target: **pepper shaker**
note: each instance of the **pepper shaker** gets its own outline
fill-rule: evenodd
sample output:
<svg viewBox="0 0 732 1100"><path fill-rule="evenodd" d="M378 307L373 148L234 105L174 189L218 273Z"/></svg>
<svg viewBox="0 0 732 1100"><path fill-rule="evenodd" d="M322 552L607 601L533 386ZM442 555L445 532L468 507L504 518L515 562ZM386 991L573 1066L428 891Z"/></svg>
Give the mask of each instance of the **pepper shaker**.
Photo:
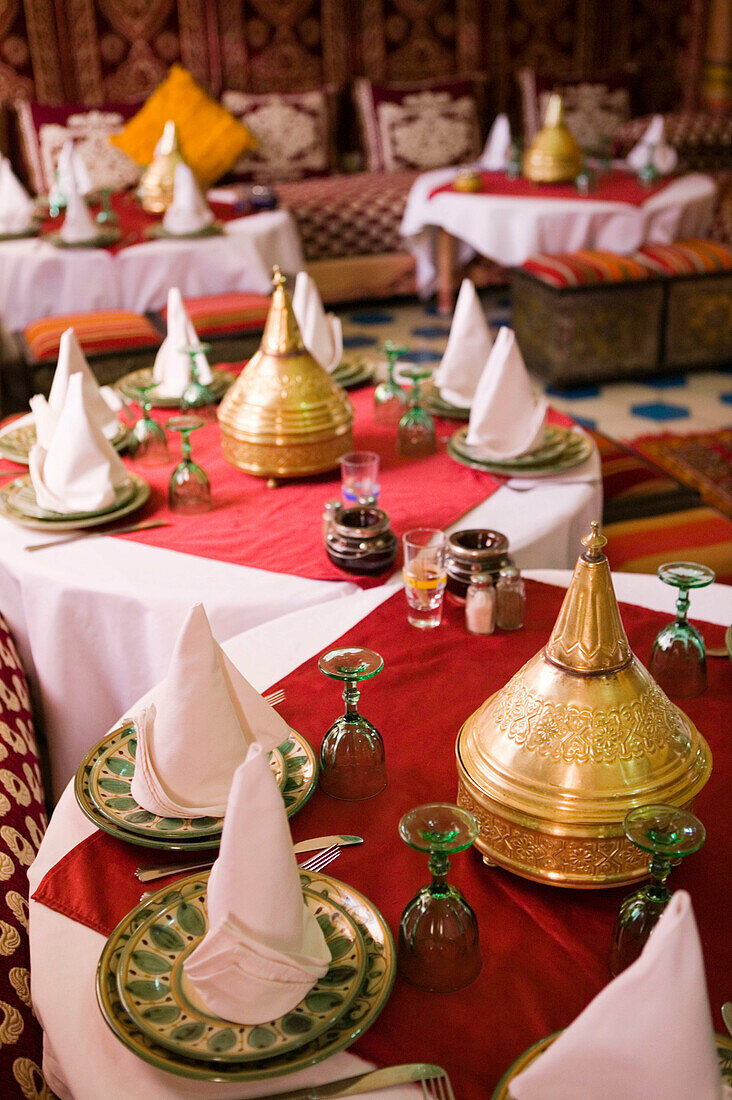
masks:
<svg viewBox="0 0 732 1100"><path fill-rule="evenodd" d="M508 565L501 568L496 587L496 619L497 625L500 629L509 631L518 629L524 626L525 606L525 585L517 567L513 565Z"/></svg>

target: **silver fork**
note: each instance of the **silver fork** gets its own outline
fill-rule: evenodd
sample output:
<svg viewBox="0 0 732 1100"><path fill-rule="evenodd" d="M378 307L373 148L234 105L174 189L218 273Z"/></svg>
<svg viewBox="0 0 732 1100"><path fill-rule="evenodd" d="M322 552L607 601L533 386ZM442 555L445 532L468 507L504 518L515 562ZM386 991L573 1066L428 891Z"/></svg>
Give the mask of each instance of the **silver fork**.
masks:
<svg viewBox="0 0 732 1100"><path fill-rule="evenodd" d="M442 1069L441 1073L430 1079L423 1079L421 1082L423 1097L427 1100L456 1100L448 1074Z"/></svg>
<svg viewBox="0 0 732 1100"><path fill-rule="evenodd" d="M273 707L284 701L285 697L285 693L284 689L276 689L276 690L263 694L263 699Z"/></svg>
<svg viewBox="0 0 732 1100"><path fill-rule="evenodd" d="M269 1095L265 1100L328 1100L332 1098L353 1096L411 1082L420 1083L422 1096L431 1100L456 1100L447 1072L439 1066L421 1063L411 1063L391 1066L323 1084Z"/></svg>

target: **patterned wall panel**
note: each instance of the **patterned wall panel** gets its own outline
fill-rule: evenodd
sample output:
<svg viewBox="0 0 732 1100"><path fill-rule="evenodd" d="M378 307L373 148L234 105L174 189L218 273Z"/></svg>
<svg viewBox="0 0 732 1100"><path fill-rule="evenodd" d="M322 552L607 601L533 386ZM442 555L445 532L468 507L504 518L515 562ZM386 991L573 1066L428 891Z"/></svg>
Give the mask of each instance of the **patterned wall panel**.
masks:
<svg viewBox="0 0 732 1100"><path fill-rule="evenodd" d="M353 19L360 42L360 56L357 60L359 72L375 81L404 81L460 74L477 70L481 64L481 55L478 10L482 5L480 0L362 0L352 5Z"/></svg>
<svg viewBox="0 0 732 1100"><path fill-rule="evenodd" d="M0 0L0 101L8 101L19 97L38 98L50 103L62 103L68 90L64 85L53 0L4 0Z"/></svg>

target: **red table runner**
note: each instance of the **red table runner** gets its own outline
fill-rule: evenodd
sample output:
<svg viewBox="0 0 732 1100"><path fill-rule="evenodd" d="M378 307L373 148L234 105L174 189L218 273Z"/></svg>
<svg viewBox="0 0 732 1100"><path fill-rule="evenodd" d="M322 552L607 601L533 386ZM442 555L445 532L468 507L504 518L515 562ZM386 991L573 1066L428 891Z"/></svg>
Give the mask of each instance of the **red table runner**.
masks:
<svg viewBox="0 0 732 1100"><path fill-rule="evenodd" d="M430 199L441 193L456 193L476 196L487 195L514 197L564 199L617 202L640 206L649 198L668 186L672 178L663 179L652 185L641 184L634 174L616 171L606 175L598 176L596 184L588 195L581 195L573 183L554 184L533 182L524 178L511 179L503 171L481 172L482 190L475 192L462 192L455 187L453 182L437 187L429 193Z"/></svg>
<svg viewBox="0 0 732 1100"><path fill-rule="evenodd" d="M530 1044L571 1022L608 980L607 959L612 923L625 890L590 891L564 890L525 881L499 869L485 867L475 850L455 856L449 879L463 890L478 916L483 964L480 976L470 987L451 995L436 995L417 990L399 979L380 1019L351 1049L380 1064L429 1060L447 1068L459 1100L486 1100L506 1067ZM465 633L462 610L448 603L442 627L422 632L407 625L403 592L395 594L334 644L374 647L384 656L384 672L363 686L361 710L384 734L389 784L378 797L361 803L339 802L318 792L292 821L294 840L340 831L364 835L366 844L344 850L332 871L374 900L396 935L401 911L416 890L428 881L427 858L410 850L397 836L398 819L410 808L424 802L456 799L455 737L464 719L546 642L564 594L561 589L527 581L528 627L517 633L478 637ZM732 758L728 721L732 703L732 674L728 661L709 659L709 689L698 699L683 701L682 706L711 744L715 768L695 807L708 831L706 846L672 871L671 886L690 890L703 944L715 1024L721 1031L720 1004L729 997L730 952L728 915L732 906L728 865L732 841L728 779ZM97 833L66 855L44 878L33 898L107 935L139 899L141 887L131 870L142 862L154 862L150 853ZM312 657L282 681L288 696L280 709L284 717L316 746L340 709L338 686L323 679ZM633 650L645 659L657 631L671 616L623 604L621 613ZM699 623L710 647L722 644L723 628Z"/></svg>

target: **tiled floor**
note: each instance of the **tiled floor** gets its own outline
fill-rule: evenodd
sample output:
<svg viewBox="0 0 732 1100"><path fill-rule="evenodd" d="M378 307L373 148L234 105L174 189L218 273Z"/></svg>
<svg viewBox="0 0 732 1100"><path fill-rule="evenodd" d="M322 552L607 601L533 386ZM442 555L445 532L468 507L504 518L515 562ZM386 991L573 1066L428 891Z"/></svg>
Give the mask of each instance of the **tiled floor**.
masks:
<svg viewBox="0 0 732 1100"><path fill-rule="evenodd" d="M682 434L707 431L727 426L732 422L732 369L670 376L641 382L583 386L558 392L536 380L539 387L546 389L552 404L578 421L601 430L615 439L624 440L670 431ZM339 311L343 319L345 347L355 349L375 347L388 339L409 348L409 359L438 364L449 336L449 320L438 316L433 305L425 305L414 300L402 300L382 305ZM510 302L504 293L484 295L486 314L492 327L510 323Z"/></svg>

